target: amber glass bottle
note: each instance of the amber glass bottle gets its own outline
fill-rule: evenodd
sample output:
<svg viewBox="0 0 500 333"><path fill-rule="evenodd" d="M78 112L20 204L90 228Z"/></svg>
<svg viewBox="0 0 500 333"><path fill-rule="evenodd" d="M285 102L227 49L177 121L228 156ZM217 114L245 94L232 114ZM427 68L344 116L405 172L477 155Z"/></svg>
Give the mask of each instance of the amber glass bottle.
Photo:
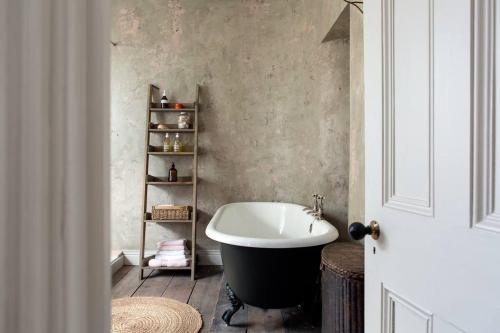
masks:
<svg viewBox="0 0 500 333"><path fill-rule="evenodd" d="M177 171L173 162L172 165L169 171L168 177L168 181L171 182L177 182Z"/></svg>
<svg viewBox="0 0 500 333"><path fill-rule="evenodd" d="M168 108L168 100L166 96L166 90L164 90L163 93L163 95L160 101L161 104L161 108Z"/></svg>

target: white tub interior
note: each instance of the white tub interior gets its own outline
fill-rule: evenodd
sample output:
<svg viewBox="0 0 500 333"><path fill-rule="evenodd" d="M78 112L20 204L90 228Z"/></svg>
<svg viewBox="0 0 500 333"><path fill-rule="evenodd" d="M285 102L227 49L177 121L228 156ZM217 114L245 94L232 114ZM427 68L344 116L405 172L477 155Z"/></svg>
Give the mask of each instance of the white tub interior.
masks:
<svg viewBox="0 0 500 333"><path fill-rule="evenodd" d="M273 248L300 247L320 245L333 241L339 236L336 229L326 221L314 221L314 218L303 211L304 206L286 203L262 202L244 202L242 203L234 203L223 206L216 212L209 225L206 232L209 237L220 242L236 245ZM313 223L312 233L308 233L311 223Z"/></svg>

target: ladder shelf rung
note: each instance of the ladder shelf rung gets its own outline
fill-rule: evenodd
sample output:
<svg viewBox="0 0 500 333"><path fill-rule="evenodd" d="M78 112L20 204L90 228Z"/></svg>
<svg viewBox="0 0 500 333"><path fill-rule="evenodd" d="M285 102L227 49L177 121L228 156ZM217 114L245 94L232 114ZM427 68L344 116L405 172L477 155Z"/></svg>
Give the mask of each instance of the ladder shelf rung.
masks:
<svg viewBox="0 0 500 333"><path fill-rule="evenodd" d="M190 103L170 102L172 103L167 103L166 108L162 108L160 103L151 103L149 106L149 110L152 112L192 112L196 111L196 103ZM176 108L177 103L178 104L182 104L182 108Z"/></svg>
<svg viewBox="0 0 500 333"><path fill-rule="evenodd" d="M167 177L157 177L149 175L148 175L146 184L148 185L163 186L190 186L194 184L192 177L178 177L178 180L175 182L170 182Z"/></svg>
<svg viewBox="0 0 500 333"><path fill-rule="evenodd" d="M193 182L170 182L167 181L163 182L147 182L147 185L158 186L190 186L194 184Z"/></svg>
<svg viewBox="0 0 500 333"><path fill-rule="evenodd" d="M193 133L196 131L193 129L180 129L176 128L160 129L154 129L150 128L149 131L151 133Z"/></svg>
<svg viewBox="0 0 500 333"><path fill-rule="evenodd" d="M179 267L166 267L168 266L156 267L144 266L143 265L142 270L148 269L159 270L189 270L191 269L191 265L187 266Z"/></svg>
<svg viewBox="0 0 500 333"><path fill-rule="evenodd" d="M192 152L186 151L188 152L148 152L148 155L163 156L190 156L194 155L194 152L190 151Z"/></svg>
<svg viewBox="0 0 500 333"><path fill-rule="evenodd" d="M184 223L189 224L187 223L191 223L194 221L191 219L187 219L189 220L144 220L145 223Z"/></svg>
<svg viewBox="0 0 500 333"><path fill-rule="evenodd" d="M184 108L180 109L170 108L150 108L149 110L152 112L162 112L167 113L172 112L195 112L195 109L193 108Z"/></svg>

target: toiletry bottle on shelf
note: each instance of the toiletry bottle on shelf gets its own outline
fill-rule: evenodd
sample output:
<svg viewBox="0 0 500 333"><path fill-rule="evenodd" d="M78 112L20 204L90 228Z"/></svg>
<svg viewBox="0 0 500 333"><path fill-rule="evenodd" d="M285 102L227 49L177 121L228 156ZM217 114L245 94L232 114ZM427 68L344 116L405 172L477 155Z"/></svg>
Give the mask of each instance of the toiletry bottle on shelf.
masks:
<svg viewBox="0 0 500 333"><path fill-rule="evenodd" d="M180 134L178 133L176 133L175 139L173 144L173 148L174 152L182 152L183 150L183 145L180 139Z"/></svg>
<svg viewBox="0 0 500 333"><path fill-rule="evenodd" d="M177 182L177 171L173 162L172 165L170 169L169 168L168 181L171 182Z"/></svg>
<svg viewBox="0 0 500 333"><path fill-rule="evenodd" d="M168 100L166 96L166 90L164 90L163 93L163 95L160 102L161 104L161 108L168 108Z"/></svg>
<svg viewBox="0 0 500 333"><path fill-rule="evenodd" d="M181 129L189 129L191 125L191 123L190 116L186 113L188 112L181 112L178 116L178 128Z"/></svg>
<svg viewBox="0 0 500 333"><path fill-rule="evenodd" d="M173 150L173 145L171 139L169 137L169 133L166 133L165 136L165 138L163 142L163 151L166 152L172 152Z"/></svg>

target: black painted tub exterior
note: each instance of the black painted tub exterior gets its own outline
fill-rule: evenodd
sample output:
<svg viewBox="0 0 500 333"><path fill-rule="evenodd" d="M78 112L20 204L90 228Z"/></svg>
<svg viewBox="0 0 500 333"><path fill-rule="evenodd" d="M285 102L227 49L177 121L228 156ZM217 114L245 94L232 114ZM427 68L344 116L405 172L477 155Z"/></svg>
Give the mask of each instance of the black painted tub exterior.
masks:
<svg viewBox="0 0 500 333"><path fill-rule="evenodd" d="M267 309L292 307L307 301L312 295L319 272L322 245L309 247L287 248L260 248L239 246L221 243L221 251L225 275L229 285L240 300L247 304Z"/></svg>

